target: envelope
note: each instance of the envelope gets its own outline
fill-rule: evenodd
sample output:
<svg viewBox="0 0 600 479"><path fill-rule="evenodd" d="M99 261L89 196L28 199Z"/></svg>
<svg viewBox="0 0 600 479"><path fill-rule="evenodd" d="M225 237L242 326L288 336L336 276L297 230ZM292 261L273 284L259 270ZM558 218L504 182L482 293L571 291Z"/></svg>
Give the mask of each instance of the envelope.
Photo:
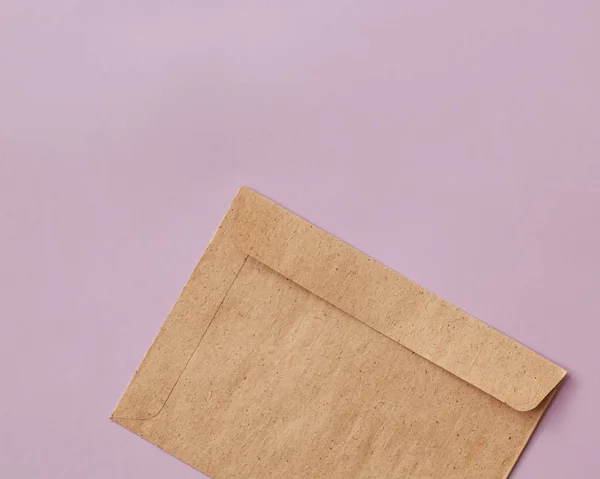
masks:
<svg viewBox="0 0 600 479"><path fill-rule="evenodd" d="M381 264L247 188L241 189L112 415L112 420L214 479L283 478L371 479L376 478L507 478L567 371Z"/></svg>

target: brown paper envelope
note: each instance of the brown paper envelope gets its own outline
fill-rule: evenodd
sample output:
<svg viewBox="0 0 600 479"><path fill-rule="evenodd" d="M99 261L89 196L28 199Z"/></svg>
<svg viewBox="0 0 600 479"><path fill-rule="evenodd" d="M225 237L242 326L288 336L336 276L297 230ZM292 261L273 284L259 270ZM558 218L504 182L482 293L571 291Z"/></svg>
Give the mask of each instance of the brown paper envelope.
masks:
<svg viewBox="0 0 600 479"><path fill-rule="evenodd" d="M242 188L115 410L111 419L215 479L269 478L317 478L338 479L369 478L507 478L566 371L480 321L247 188Z"/></svg>

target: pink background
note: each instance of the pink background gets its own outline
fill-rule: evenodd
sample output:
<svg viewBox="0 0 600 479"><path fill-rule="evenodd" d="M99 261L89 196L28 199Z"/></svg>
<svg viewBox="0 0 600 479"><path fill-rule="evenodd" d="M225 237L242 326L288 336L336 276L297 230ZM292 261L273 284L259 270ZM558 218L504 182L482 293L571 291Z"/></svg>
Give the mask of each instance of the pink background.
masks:
<svg viewBox="0 0 600 479"><path fill-rule="evenodd" d="M600 261L600 1L451 1L255 0L33 1L3 0L0 5L0 385L0 477L10 479L53 478L200 478L194 470L109 421L108 417L241 183L254 188L569 369L571 373L513 475L514 479L600 478L598 445L600 378L600 303L598 297Z"/></svg>

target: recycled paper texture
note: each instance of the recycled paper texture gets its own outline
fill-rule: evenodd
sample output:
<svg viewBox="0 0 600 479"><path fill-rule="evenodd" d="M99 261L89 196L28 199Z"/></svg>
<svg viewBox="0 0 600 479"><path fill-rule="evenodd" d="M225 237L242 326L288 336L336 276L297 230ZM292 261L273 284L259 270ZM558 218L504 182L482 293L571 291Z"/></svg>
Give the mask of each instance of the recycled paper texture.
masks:
<svg viewBox="0 0 600 479"><path fill-rule="evenodd" d="M407 478L506 479L538 423L565 371L537 354L391 270L247 188L242 188L112 415L111 419L214 479L305 478L350 479Z"/></svg>

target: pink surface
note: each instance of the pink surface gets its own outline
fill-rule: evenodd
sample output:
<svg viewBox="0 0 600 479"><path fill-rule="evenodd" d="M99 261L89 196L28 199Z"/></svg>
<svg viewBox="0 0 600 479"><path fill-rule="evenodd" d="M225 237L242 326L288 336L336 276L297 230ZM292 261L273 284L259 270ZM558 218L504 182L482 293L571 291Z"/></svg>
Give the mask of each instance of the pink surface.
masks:
<svg viewBox="0 0 600 479"><path fill-rule="evenodd" d="M303 1L110 0L101 2L4 0L0 8L0 321L1 423L0 430L0 477L14 479L49 478L199 478L200 474L108 420L109 415L241 183L249 185L567 368L571 373L514 474L513 478L599 478L600 310L598 295L600 260L600 3L595 1L459 2L311 0Z"/></svg>

